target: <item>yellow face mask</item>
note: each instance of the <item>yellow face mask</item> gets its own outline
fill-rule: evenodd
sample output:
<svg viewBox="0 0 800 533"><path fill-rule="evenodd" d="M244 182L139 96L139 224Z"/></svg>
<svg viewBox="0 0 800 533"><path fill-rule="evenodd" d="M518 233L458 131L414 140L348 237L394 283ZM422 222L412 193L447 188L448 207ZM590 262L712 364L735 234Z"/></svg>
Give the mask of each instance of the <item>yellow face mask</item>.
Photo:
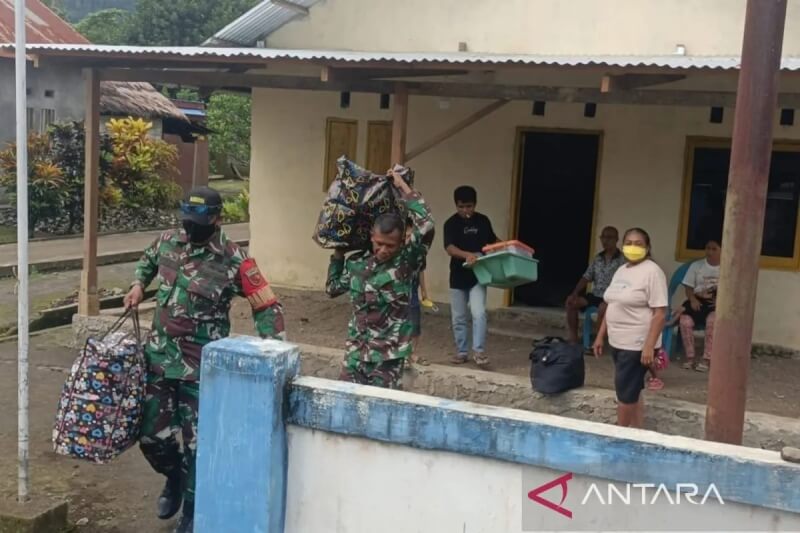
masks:
<svg viewBox="0 0 800 533"><path fill-rule="evenodd" d="M631 245L623 246L623 254L628 261L634 262L638 262L646 258L648 253L646 248L641 246Z"/></svg>

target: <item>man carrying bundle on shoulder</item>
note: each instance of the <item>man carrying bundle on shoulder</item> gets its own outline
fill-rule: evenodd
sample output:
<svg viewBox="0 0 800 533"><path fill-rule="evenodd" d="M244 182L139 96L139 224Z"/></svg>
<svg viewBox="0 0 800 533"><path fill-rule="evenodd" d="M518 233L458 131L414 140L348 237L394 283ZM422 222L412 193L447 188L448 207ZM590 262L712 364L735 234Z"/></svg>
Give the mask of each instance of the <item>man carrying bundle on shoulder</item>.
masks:
<svg viewBox="0 0 800 533"><path fill-rule="evenodd" d="M401 194L413 226L410 237L406 240L405 217L397 213L385 213L376 219L371 232L372 249L355 253L346 259L344 250L337 249L332 256L328 271L326 293L335 298L349 291L353 312L349 327L345 358L340 380L388 388L399 388L404 363L413 351L413 327L408 311L414 279L423 267L434 236L434 221L422 196L410 187L397 171L389 171L393 185Z"/></svg>

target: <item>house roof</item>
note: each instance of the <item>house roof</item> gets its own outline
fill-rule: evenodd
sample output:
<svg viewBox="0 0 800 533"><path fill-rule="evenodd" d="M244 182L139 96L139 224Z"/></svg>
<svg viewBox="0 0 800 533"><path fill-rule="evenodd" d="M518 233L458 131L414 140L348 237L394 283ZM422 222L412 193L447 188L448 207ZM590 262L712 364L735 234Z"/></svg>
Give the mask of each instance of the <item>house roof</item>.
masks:
<svg viewBox="0 0 800 533"><path fill-rule="evenodd" d="M74 29L71 25L59 17L39 0L26 0L26 41L30 43L70 44L89 44L88 40ZM0 0L0 43L7 42L12 44L15 40L15 29L14 0Z"/></svg>
<svg viewBox="0 0 800 533"><path fill-rule="evenodd" d="M219 31L205 42L203 46L255 46L257 42L296 18L303 15L302 10L306 10L316 4L320 0L264 0Z"/></svg>
<svg viewBox="0 0 800 533"><path fill-rule="evenodd" d="M357 64L367 66L371 64L395 64L400 67L412 65L437 66L543 66L653 68L669 70L738 70L740 66L739 56L629 55L558 55L502 54L471 52L397 52L281 49L238 47L217 48L209 47L156 47L67 44L32 44L27 47L29 53L51 56L72 56L88 60L108 58L163 61L178 60L183 58L206 59L211 63L227 59L251 60L255 63L264 60L283 60L301 63L330 63ZM800 57L782 57L781 68L786 71L800 71ZM14 46L0 44L1 48Z"/></svg>
<svg viewBox="0 0 800 533"><path fill-rule="evenodd" d="M100 96L100 110L103 115L128 116L147 118L172 118L183 121L188 121L187 117L180 110L171 100L156 90L151 84L143 82L125 82L103 81L101 85Z"/></svg>
<svg viewBox="0 0 800 533"><path fill-rule="evenodd" d="M149 83L111 82L101 82L100 110L102 114L109 115L135 116L145 118L173 118L187 122L186 116L167 98L154 89ZM92 45L89 41L68 23L59 17L39 0L26 0L26 42L56 45ZM13 43L15 39L15 23L14 0L0 0L0 43Z"/></svg>

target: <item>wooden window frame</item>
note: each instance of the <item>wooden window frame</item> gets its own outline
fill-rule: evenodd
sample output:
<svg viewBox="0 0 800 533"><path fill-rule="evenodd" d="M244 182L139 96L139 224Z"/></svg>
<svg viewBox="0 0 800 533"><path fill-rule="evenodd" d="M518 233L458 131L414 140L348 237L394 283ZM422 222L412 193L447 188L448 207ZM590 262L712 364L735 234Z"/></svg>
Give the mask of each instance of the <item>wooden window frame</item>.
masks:
<svg viewBox="0 0 800 533"><path fill-rule="evenodd" d="M331 145L330 140L333 126L337 124L346 124L355 126L353 153L350 157L355 160L357 156L358 140L358 120L330 117L326 119L325 142L325 148L323 176L323 192L327 193L336 175L329 175L330 169L328 163L330 156Z"/></svg>
<svg viewBox="0 0 800 533"><path fill-rule="evenodd" d="M705 255L703 250L692 250L687 248L688 226L689 222L692 182L692 172L694 165L694 153L697 148L731 148L732 142L730 138L688 136L686 141L679 227L676 248L676 260L682 262L700 259ZM796 271L800 270L800 207L799 205L795 228L795 234L794 253L793 257L760 256L760 267L766 269L773 270ZM774 140L772 147L772 152L800 152L800 141L784 140Z"/></svg>

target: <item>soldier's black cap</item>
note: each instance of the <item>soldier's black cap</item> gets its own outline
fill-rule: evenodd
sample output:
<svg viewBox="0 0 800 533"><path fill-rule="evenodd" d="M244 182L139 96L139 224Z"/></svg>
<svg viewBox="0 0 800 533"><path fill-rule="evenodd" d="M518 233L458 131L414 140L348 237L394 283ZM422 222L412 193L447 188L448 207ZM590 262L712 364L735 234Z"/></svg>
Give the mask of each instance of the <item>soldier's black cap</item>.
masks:
<svg viewBox="0 0 800 533"><path fill-rule="evenodd" d="M183 220L189 220L198 224L207 225L212 223L212 219L221 213L222 209L222 199L220 194L212 188L204 186L193 188L185 197L181 205L182 216Z"/></svg>

